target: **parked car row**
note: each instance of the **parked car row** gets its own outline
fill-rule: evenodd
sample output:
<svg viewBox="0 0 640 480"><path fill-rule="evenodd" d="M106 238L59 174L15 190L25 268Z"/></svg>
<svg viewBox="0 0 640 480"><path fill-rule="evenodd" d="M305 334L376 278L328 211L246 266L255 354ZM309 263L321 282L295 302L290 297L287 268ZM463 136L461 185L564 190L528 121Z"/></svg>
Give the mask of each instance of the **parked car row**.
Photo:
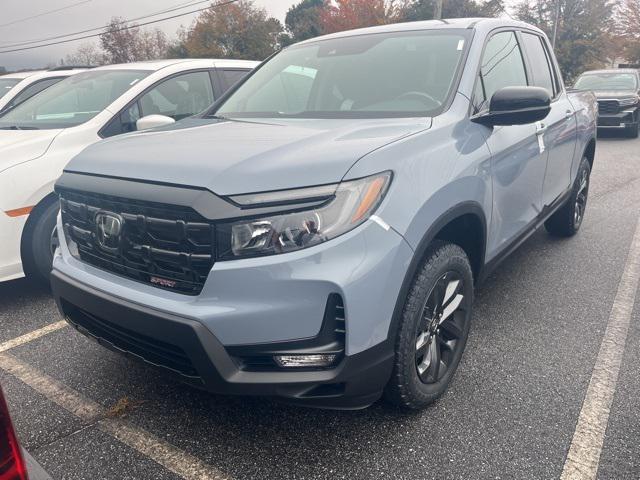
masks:
<svg viewBox="0 0 640 480"><path fill-rule="evenodd" d="M506 19L460 19L389 25L329 35L287 47L244 76L256 63L188 60L103 67L72 76L0 116L0 211L0 280L30 272L48 277L60 311L71 325L100 344L171 373L186 382L217 393L272 395L294 403L333 408L364 408L383 396L398 407L421 409L444 393L458 367L470 330L475 286L542 225L553 235L572 237L582 226L596 146L596 98L590 91L567 91L547 37L536 27Z"/></svg>
<svg viewBox="0 0 640 480"><path fill-rule="evenodd" d="M55 84L75 74L85 71L87 67L64 66L47 70L14 73L0 76L0 114L12 108L25 101Z"/></svg>
<svg viewBox="0 0 640 480"><path fill-rule="evenodd" d="M26 272L48 280L54 250L57 246L55 223L59 203L52 187L69 160L90 144L125 133L171 123L204 111L228 88L258 63L248 61L192 59L149 62L101 67L74 74L29 99L18 104L0 116L0 211L5 212L0 217L0 282L19 277ZM70 74L70 71L58 71L57 74Z"/></svg>

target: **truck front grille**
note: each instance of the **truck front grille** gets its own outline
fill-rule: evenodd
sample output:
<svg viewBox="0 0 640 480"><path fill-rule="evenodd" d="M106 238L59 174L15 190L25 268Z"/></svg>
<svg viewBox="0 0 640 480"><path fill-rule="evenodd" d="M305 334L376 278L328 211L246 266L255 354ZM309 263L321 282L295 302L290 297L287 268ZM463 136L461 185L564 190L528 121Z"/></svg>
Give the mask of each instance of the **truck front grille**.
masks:
<svg viewBox="0 0 640 480"><path fill-rule="evenodd" d="M191 208L125 199L117 197L74 191L60 191L61 214L66 238L75 257L91 265L156 287L183 294L196 295L200 293L214 262L214 225ZM118 218L120 228L117 237L105 242L104 229L100 231L96 220L99 215Z"/></svg>
<svg viewBox="0 0 640 480"><path fill-rule="evenodd" d="M620 109L618 100L598 100L599 113L604 114L618 114Z"/></svg>

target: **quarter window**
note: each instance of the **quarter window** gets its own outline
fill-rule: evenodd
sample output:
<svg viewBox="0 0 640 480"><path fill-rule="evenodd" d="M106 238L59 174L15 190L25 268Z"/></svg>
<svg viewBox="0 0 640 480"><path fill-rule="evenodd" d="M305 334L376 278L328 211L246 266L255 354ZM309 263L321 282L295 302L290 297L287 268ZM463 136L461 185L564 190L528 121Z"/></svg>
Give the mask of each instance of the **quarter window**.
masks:
<svg viewBox="0 0 640 480"><path fill-rule="evenodd" d="M484 87L484 93L487 100L490 100L494 93L499 89L510 86L527 86L527 79L523 59L517 39L514 32L502 32L494 35L488 42L482 59L479 79Z"/></svg>
<svg viewBox="0 0 640 480"><path fill-rule="evenodd" d="M532 84L536 86L544 88L548 90L551 97L555 96L553 82L553 78L550 67L549 61L542 42L542 38L537 35L526 33L522 33L523 43L526 49L527 54L531 62L532 74Z"/></svg>

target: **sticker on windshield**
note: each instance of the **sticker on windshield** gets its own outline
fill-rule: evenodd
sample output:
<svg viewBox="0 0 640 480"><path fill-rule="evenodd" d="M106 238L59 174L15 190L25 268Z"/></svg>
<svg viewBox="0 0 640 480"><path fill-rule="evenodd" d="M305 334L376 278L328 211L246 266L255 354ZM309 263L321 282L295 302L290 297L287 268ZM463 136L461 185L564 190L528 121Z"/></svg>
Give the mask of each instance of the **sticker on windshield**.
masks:
<svg viewBox="0 0 640 480"><path fill-rule="evenodd" d="M464 40L460 39L457 46L457 50L460 51L463 49L464 45Z"/></svg>

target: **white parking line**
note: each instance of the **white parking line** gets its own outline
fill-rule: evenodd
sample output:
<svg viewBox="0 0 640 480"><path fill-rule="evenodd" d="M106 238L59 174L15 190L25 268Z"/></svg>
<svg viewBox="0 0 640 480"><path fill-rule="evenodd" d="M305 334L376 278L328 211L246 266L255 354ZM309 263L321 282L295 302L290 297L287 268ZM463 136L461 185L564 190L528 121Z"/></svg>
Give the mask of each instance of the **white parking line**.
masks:
<svg viewBox="0 0 640 480"><path fill-rule="evenodd" d="M587 480L596 478L610 412L623 357L627 336L640 278L640 220L637 225L604 335L578 420L572 441L561 476L561 480Z"/></svg>
<svg viewBox="0 0 640 480"><path fill-rule="evenodd" d="M58 321L42 328L0 344L0 352L4 352L8 350L30 342L55 331L59 330L68 324L64 321Z"/></svg>
<svg viewBox="0 0 640 480"><path fill-rule="evenodd" d="M191 455L125 420L108 417L106 409L97 403L86 398L76 391L64 385L13 356L7 353L0 353L0 368L9 373L67 411L89 424L94 424L103 432L108 434L185 479L190 480L230 480L228 476Z"/></svg>

